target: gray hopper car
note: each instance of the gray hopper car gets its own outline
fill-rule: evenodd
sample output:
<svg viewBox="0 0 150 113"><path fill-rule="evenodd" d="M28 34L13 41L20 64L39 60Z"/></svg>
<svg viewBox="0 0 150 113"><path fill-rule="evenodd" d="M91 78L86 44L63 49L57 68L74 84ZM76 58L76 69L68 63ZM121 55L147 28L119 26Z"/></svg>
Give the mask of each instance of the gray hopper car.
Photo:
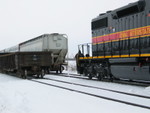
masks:
<svg viewBox="0 0 150 113"><path fill-rule="evenodd" d="M21 43L16 46L2 50L1 52L0 50L0 70L3 71L7 72L11 70L12 71L16 71L20 73L22 70L23 72L24 73L28 73L25 71L32 71L29 73L34 72L31 74L36 74L33 68L38 67L40 71L44 71L44 73L47 72L47 73L50 71L54 71L58 72L58 71L62 72L62 65L66 65L65 60L66 55L68 51L68 42L67 35L63 34L54 33L52 34L45 34L27 41ZM20 63L24 62L28 63L28 67L24 64L21 65L15 64L12 65L13 68L8 67L10 66L6 66L5 65L4 61L8 63L9 65L9 61L11 61L15 63L19 61ZM16 65L21 67L14 67L14 65L16 66ZM16 60L19 56L20 59ZM50 63L47 65L48 61ZM46 58L44 56L45 54ZM37 59L37 61L34 60ZM42 75L43 72L41 72ZM29 59L31 60L26 60ZM25 75L27 74L23 74ZM3 59L5 60L2 60ZM5 70L4 68L5 67ZM43 68L44 67L46 68ZM37 72L37 69L36 70Z"/></svg>

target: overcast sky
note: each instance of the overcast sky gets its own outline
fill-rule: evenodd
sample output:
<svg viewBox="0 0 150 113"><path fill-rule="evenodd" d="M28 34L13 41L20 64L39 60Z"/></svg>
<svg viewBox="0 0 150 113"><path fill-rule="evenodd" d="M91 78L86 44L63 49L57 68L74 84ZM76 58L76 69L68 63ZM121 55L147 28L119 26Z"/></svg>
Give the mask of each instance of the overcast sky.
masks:
<svg viewBox="0 0 150 113"><path fill-rule="evenodd" d="M46 33L63 33L68 35L69 45L69 53L74 55L77 51L77 46L78 44L91 42L91 20L96 17L101 13L103 13L109 10L113 10L122 6L129 4L129 3L137 1L138 0L0 0L0 50L3 49L16 45L19 43Z"/></svg>

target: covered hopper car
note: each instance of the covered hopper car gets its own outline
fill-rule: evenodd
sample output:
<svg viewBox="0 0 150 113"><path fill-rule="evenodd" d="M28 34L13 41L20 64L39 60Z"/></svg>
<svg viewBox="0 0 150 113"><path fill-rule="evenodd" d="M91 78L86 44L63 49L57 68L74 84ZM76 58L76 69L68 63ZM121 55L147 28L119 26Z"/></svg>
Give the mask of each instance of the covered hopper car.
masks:
<svg viewBox="0 0 150 113"><path fill-rule="evenodd" d="M91 44L87 44L79 45L79 51L76 57L77 61L77 69L79 73L89 77L90 79L93 77L97 77L99 80L107 78L108 79L112 79L114 78L128 80L142 81L146 81L150 82L150 0L139 0L139 1L132 3L129 4L125 6L112 11L108 11L105 13L101 14L97 17L93 19L91 23L92 37L92 42Z"/></svg>
<svg viewBox="0 0 150 113"><path fill-rule="evenodd" d="M54 34L45 34L27 41L21 43L13 47L8 48L1 51L0 52L0 71L3 72L7 73L8 72L13 72L17 73L18 76L26 77L28 75L33 75L35 74L42 77L45 73L49 73L49 71L56 71L58 74L58 71L62 72L63 70L63 65L66 65L65 61L65 57L67 53L68 49L68 40L66 35L64 34L52 33Z"/></svg>

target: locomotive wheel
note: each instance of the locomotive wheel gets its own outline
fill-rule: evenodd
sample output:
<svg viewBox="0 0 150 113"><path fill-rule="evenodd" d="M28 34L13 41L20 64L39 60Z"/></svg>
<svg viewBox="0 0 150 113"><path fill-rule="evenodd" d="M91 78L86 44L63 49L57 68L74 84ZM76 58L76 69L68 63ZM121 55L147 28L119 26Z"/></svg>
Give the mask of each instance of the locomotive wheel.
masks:
<svg viewBox="0 0 150 113"><path fill-rule="evenodd" d="M84 76L88 76L87 71L88 70L84 69L83 74Z"/></svg>
<svg viewBox="0 0 150 113"><path fill-rule="evenodd" d="M92 77L92 74L88 74L88 77L91 81Z"/></svg>
<svg viewBox="0 0 150 113"><path fill-rule="evenodd" d="M112 81L114 80L111 76L110 81L110 82L114 82Z"/></svg>
<svg viewBox="0 0 150 113"><path fill-rule="evenodd" d="M102 79L102 78L100 74L98 73L96 73L97 78L100 82Z"/></svg>
<svg viewBox="0 0 150 113"><path fill-rule="evenodd" d="M107 70L105 69L101 71L100 74L101 78L105 78L107 75Z"/></svg>
<svg viewBox="0 0 150 113"><path fill-rule="evenodd" d="M110 75L110 82L113 82L114 78L114 77L111 73Z"/></svg>

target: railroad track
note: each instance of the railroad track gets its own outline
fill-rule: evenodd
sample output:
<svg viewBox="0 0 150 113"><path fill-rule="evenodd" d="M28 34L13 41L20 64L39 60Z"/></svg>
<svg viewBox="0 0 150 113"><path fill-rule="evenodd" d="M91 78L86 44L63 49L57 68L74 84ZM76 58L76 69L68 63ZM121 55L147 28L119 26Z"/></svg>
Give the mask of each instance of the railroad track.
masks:
<svg viewBox="0 0 150 113"><path fill-rule="evenodd" d="M150 83L142 82L138 81L134 81L122 80L113 80L114 83L126 84L130 85L139 86L145 86L143 87L147 86L150 86ZM72 74L68 73L70 74L66 73L58 74L52 73L53 75L67 77L75 78L88 80L97 81L98 81L98 79L93 77L93 79L89 79L88 77L79 75L80 74ZM102 81L106 82L110 82L110 80L106 79L102 80Z"/></svg>
<svg viewBox="0 0 150 113"><path fill-rule="evenodd" d="M150 106L146 105L144 105L137 103L126 101L123 100L110 97L99 95L85 91L72 88L68 87L70 88L61 85L57 85L52 83L48 83L46 82L40 81L41 79L36 80L34 79L30 79L30 81L36 82L41 84L50 86L58 88L63 89L70 91L71 91L82 94L88 95L94 97L103 99L111 101L120 103L128 105L142 108L147 109L149 109L150 111ZM145 96L141 95L128 93L114 90L107 89L93 86L86 85L75 83L68 82L59 80L52 79L48 79L46 78L43 80L48 80L62 83L75 85L77 86L89 88L101 90L107 91L120 94L125 95L126 95L139 98L142 99L150 100L150 97L149 96Z"/></svg>
<svg viewBox="0 0 150 113"><path fill-rule="evenodd" d="M150 99L150 96L146 96L137 94L129 93L120 91L108 89L107 88L103 88L94 86L86 85L77 83L64 81L60 80L53 79L49 78L44 78L45 80L49 80L63 83L74 85L85 87L90 88L98 89L106 91L115 92L116 93L128 95L138 97L149 99Z"/></svg>

